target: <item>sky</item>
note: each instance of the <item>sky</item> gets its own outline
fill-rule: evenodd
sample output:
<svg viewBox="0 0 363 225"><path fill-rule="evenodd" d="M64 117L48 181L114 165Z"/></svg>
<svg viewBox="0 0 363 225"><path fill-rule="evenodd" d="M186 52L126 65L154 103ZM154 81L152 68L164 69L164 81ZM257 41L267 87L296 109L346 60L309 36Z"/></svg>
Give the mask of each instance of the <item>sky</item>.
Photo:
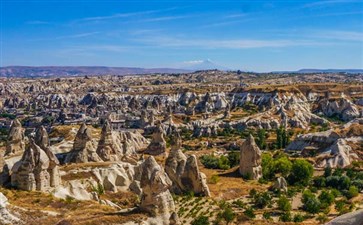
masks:
<svg viewBox="0 0 363 225"><path fill-rule="evenodd" d="M0 66L20 65L28 66L108 66L157 68L164 67L180 68L204 60L209 59L216 64L229 68L260 72L288 70L296 70L304 68L337 69L363 69L363 0L339 0L305 1L281 0L277 1L197 0L121 0L117 1L99 0L88 1L82 0L26 0L0 0L1 11L0 44Z"/></svg>

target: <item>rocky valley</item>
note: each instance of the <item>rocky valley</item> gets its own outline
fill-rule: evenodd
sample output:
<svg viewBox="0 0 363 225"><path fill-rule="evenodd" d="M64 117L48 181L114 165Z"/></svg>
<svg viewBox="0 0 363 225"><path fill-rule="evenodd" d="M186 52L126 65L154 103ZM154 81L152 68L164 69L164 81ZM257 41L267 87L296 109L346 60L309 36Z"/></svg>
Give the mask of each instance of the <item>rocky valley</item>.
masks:
<svg viewBox="0 0 363 225"><path fill-rule="evenodd" d="M140 75L98 75L28 78L0 77L0 224L49 225L128 224L280 224L288 223L307 224L362 224L363 204L363 75L359 73L252 73L237 71L202 70L182 73L148 73Z"/></svg>

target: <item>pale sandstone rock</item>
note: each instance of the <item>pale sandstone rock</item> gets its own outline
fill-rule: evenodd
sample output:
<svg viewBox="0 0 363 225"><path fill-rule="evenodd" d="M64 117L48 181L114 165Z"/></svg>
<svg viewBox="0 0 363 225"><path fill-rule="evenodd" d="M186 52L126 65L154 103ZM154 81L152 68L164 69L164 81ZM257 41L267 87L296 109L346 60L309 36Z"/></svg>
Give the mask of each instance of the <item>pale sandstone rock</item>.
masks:
<svg viewBox="0 0 363 225"><path fill-rule="evenodd" d="M117 161L121 160L122 156L122 149L120 145L120 143L117 143L111 129L110 125L108 121L106 121L102 129L101 136L100 140L99 141L97 149L97 153L103 161Z"/></svg>
<svg viewBox="0 0 363 225"><path fill-rule="evenodd" d="M65 160L65 163L77 163L94 162L98 162L103 160L97 155L96 151L96 144L92 139L91 132L89 128L88 129L85 123L83 123L79 129L75 138L72 150L71 151L67 156Z"/></svg>
<svg viewBox="0 0 363 225"><path fill-rule="evenodd" d="M169 189L173 183L171 181L163 169L155 160L151 155L148 159L146 159L142 165L142 172L140 186L141 184L142 191L140 209L151 214L155 216L163 214L171 215L175 210L175 205Z"/></svg>
<svg viewBox="0 0 363 225"><path fill-rule="evenodd" d="M23 153L25 148L24 135L24 131L19 120L18 119L14 119L16 120L13 120L10 130L7 141L6 151L5 152L5 156L21 153Z"/></svg>
<svg viewBox="0 0 363 225"><path fill-rule="evenodd" d="M200 172L198 167L196 157L193 155L187 157L181 150L181 139L179 133L175 133L172 137L172 144L170 153L166 161L165 166L165 170L168 175L172 181L173 185L172 186L171 191L178 194L185 192L191 191L198 195L210 196L209 188L206 183L206 179L204 174Z"/></svg>
<svg viewBox="0 0 363 225"><path fill-rule="evenodd" d="M7 207L9 203L8 204L8 200L0 191L0 224L22 224L22 223L19 218L18 218L8 211Z"/></svg>
<svg viewBox="0 0 363 225"><path fill-rule="evenodd" d="M252 135L250 135L243 143L241 146L240 151L240 164L239 171L242 176L249 177L252 179L257 180L262 177L261 156L261 152L259 148L256 144Z"/></svg>
<svg viewBox="0 0 363 225"><path fill-rule="evenodd" d="M287 187L287 183L284 177L278 177L274 183L273 188L273 189L282 191L286 193L287 193L288 189Z"/></svg>
<svg viewBox="0 0 363 225"><path fill-rule="evenodd" d="M163 130L160 123L159 123L153 133L151 142L147 148L145 152L146 153L152 155L158 155L165 154L166 148L166 142L164 138L164 135Z"/></svg>

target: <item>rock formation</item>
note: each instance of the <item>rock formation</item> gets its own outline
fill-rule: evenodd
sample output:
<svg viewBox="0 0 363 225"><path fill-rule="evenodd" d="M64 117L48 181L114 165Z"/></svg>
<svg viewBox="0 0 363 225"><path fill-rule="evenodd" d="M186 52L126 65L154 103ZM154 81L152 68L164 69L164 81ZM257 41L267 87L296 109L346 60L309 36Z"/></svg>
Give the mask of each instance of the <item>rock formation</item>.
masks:
<svg viewBox="0 0 363 225"><path fill-rule="evenodd" d="M48 190L50 186L50 176L47 170L49 167L50 161L47 155L40 147L35 144L33 140L31 140L21 159L18 163L14 165L11 179L12 185L17 187L22 190L35 191L35 190L44 191Z"/></svg>
<svg viewBox="0 0 363 225"><path fill-rule="evenodd" d="M243 143L240 149L240 164L239 171L242 176L252 179L257 180L262 176L261 157L261 152L259 148L256 144L254 139L252 135L250 135Z"/></svg>
<svg viewBox="0 0 363 225"><path fill-rule="evenodd" d="M273 185L273 189L275 190L279 190L283 192L287 193L288 189L287 188L287 183L284 177L278 177L274 183Z"/></svg>
<svg viewBox="0 0 363 225"><path fill-rule="evenodd" d="M163 130L161 126L161 124L158 124L152 135L152 139L151 142L147 148L145 152L146 153L152 155L156 155L165 154L166 148L166 142L164 138L164 135Z"/></svg>
<svg viewBox="0 0 363 225"><path fill-rule="evenodd" d="M345 214L342 215L336 218L325 224L326 225L361 225L363 220L363 209L361 209L359 210Z"/></svg>
<svg viewBox="0 0 363 225"><path fill-rule="evenodd" d="M193 155L186 157L181 150L181 139L179 133L174 133L172 137L171 150L169 155L166 160L165 166L165 170L172 182L171 191L177 194L182 194L180 193L191 191L198 195L210 196L209 189L206 182L206 176L202 173L199 170L196 157Z"/></svg>
<svg viewBox="0 0 363 225"><path fill-rule="evenodd" d="M140 208L141 210L149 213L154 216L161 215L170 215L175 211L175 207L173 199L169 189L173 183L171 181L161 166L155 161L154 157L150 156L150 157L146 159L142 165L142 169L140 185L141 185L142 191Z"/></svg>
<svg viewBox="0 0 363 225"><path fill-rule="evenodd" d="M18 154L23 152L25 148L24 136L24 132L20 122L18 119L14 119L16 120L13 120L8 136L6 149L5 156L10 155Z"/></svg>
<svg viewBox="0 0 363 225"><path fill-rule="evenodd" d="M9 212L7 208L8 204L8 200L0 191L0 224L5 224L3 225L10 224L18 224L20 221L21 220Z"/></svg>
<svg viewBox="0 0 363 225"><path fill-rule="evenodd" d="M41 126L37 129L36 134L34 140L37 145L43 149L48 148L49 146L49 139L48 134L44 126Z"/></svg>
<svg viewBox="0 0 363 225"><path fill-rule="evenodd" d="M85 123L83 123L79 129L75 138L72 150L71 151L67 156L65 162L68 163L79 163L94 162L98 162L103 160L97 155L96 151L96 147L94 142L92 139L91 132L89 128L88 129Z"/></svg>
<svg viewBox="0 0 363 225"><path fill-rule="evenodd" d="M101 137L98 144L97 151L96 151L102 160L107 161L116 161L121 160L122 154L120 143L117 143L111 129L110 125L108 121L106 121L102 129L101 136Z"/></svg>

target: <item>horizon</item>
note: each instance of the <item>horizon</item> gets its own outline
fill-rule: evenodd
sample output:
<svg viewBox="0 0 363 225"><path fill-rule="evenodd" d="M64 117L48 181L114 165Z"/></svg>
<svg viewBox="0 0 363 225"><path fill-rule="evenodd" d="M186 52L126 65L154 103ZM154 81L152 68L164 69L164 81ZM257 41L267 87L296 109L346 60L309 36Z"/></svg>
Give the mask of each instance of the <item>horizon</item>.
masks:
<svg viewBox="0 0 363 225"><path fill-rule="evenodd" d="M15 66L90 66L156 68L173 68L184 69L200 61L209 60L216 65L234 70L261 72L284 71L296 71L302 69L363 69L363 2L334 0L324 1L272 1L239 2L223 1L213 2L208 0L195 2L187 1L124 1L120 2L108 1L92 1L92 5L85 1L64 2L58 1L12 1L6 0L1 2L1 54L0 67Z"/></svg>

